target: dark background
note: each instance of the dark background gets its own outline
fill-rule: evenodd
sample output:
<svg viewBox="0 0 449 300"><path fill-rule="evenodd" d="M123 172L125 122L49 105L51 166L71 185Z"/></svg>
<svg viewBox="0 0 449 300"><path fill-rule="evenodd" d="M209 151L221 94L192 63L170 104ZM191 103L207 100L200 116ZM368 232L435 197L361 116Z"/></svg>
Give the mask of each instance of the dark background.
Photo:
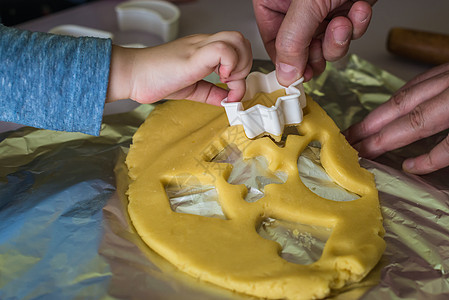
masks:
<svg viewBox="0 0 449 300"><path fill-rule="evenodd" d="M69 8L89 2L97 1L95 0L0 0L0 14L1 22L6 26L10 26L25 22L29 20L37 18Z"/></svg>

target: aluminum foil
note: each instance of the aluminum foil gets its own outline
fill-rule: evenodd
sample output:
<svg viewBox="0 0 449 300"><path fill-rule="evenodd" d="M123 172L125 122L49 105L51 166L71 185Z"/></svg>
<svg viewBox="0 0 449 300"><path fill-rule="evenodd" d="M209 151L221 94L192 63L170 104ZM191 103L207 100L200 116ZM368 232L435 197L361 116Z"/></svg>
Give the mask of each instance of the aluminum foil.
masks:
<svg viewBox="0 0 449 300"><path fill-rule="evenodd" d="M128 176L124 161L134 133L153 108L151 105L143 105L131 112L105 117L102 133L100 137L25 128L2 134L0 140L0 299L253 299L196 280L182 273L155 253L142 242L132 226L126 213ZM404 158L427 150L442 138L437 135L381 157L375 161L361 159L360 164L374 174L379 193L386 232L387 248L378 266L361 282L331 296L336 299L447 299L449 295L449 206L447 168L426 176L414 176L400 171L400 163ZM306 85L306 90L331 116L342 130L361 119L372 109L387 99L403 82L356 56L352 55L345 60L329 65L324 74ZM296 263L310 263L317 259L329 233L325 228L307 228L277 220L265 220L258 232L265 237L276 240L283 245L283 257L288 260L302 259ZM215 159L242 165L230 180L247 185L250 197L246 201L256 201L262 194L265 184L283 182L282 174L264 174L264 159L244 164L237 152L234 156L228 154ZM320 188L325 181L332 185L320 169L318 149L312 146L299 162L305 172L301 175L304 181L309 180L320 192L329 190ZM166 191L176 203L173 209L191 209L191 214L199 211L189 205L203 202L203 191L213 203L214 193L213 187L198 190L195 198L191 193L183 194L176 186ZM335 186L335 192L325 194L336 201L349 201L355 196ZM265 61L255 61L255 68L260 71L271 71L272 65ZM257 174L259 179L244 181L245 174ZM214 217L220 217L220 206L213 204ZM210 207L201 210L208 212Z"/></svg>

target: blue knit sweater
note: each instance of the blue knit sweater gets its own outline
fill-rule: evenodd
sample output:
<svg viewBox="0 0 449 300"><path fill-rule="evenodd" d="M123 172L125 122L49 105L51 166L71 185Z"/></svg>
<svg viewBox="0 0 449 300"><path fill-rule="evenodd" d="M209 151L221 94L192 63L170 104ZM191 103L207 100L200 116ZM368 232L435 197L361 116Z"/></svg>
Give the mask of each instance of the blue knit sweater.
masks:
<svg viewBox="0 0 449 300"><path fill-rule="evenodd" d="M6 27L0 24L0 121L7 121L40 128L63 131L70 131L81 132L93 135L99 135L107 88L112 44L111 40L85 37L79 38L36 32L32 32Z"/></svg>

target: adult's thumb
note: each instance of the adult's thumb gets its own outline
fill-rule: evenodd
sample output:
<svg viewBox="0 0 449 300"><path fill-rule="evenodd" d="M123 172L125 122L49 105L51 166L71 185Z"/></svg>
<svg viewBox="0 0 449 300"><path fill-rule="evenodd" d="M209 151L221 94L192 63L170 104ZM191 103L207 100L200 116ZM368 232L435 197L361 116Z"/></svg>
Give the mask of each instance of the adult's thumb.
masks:
<svg viewBox="0 0 449 300"><path fill-rule="evenodd" d="M279 29L276 39L276 70L279 83L286 86L294 82L304 75L306 69L309 53L309 48L312 40L318 28L329 12L331 8L329 1L319 0L312 1L298 0L292 0L291 4Z"/></svg>

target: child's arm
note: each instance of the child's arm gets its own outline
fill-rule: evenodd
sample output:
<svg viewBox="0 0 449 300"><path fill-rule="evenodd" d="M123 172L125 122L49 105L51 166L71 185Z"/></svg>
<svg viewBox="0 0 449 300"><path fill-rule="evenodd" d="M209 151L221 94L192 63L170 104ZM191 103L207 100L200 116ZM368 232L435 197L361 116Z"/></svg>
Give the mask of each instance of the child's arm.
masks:
<svg viewBox="0 0 449 300"><path fill-rule="evenodd" d="M212 35L200 34L186 37L156 47L140 49L129 49L113 45L107 97L108 102L129 98L142 103L152 103L162 99L188 99L220 106L220 101L226 97L231 101L240 101L245 92L245 78L251 69L252 61L251 48L249 42L239 32L220 32ZM201 79L215 71L219 75L222 82L227 83L229 92Z"/></svg>
<svg viewBox="0 0 449 300"><path fill-rule="evenodd" d="M109 74L111 48L111 40L84 37L78 38L21 30L0 25L0 120L17 123L40 128L69 131L78 131L93 135L99 135Z"/></svg>
<svg viewBox="0 0 449 300"><path fill-rule="evenodd" d="M186 98L219 105L220 100L228 95L227 91L200 80L215 70L219 73L223 82L227 82L230 88L229 101L237 101L242 97L245 89L244 80L249 71L252 61L249 43L241 34L234 32L225 32L212 35L198 35L185 38L156 47L144 49L128 49L117 46L111 46L111 40L84 37L78 38L21 30L0 25L0 121L7 121L42 128L65 131L76 131L94 135L99 135L105 99L111 101L130 98L143 103L149 103L165 98L179 99Z"/></svg>

